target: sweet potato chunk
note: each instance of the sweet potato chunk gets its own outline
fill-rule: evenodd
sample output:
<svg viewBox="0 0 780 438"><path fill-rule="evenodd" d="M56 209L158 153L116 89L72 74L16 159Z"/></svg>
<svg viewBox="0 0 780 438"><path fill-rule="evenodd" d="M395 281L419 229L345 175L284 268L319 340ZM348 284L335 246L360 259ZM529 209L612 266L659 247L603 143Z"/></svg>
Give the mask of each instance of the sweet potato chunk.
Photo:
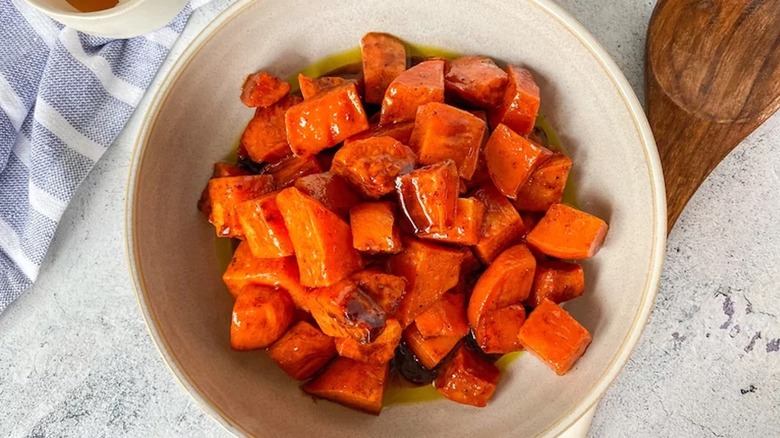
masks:
<svg viewBox="0 0 780 438"><path fill-rule="evenodd" d="M436 240L449 243L472 246L477 244L479 240L485 212L485 207L482 202L474 198L458 198L456 214L452 225L443 229L432 228L430 232L426 233L417 233L418 237L427 239Z"/></svg>
<svg viewBox="0 0 780 438"><path fill-rule="evenodd" d="M418 162L422 164L434 164L449 158L454 161L458 169L460 177L466 180L470 180L475 171L480 150L487 135L487 127L485 122L468 112L443 103L433 102L419 107L415 121L415 125L410 141L410 147L418 156Z"/></svg>
<svg viewBox="0 0 780 438"><path fill-rule="evenodd" d="M540 165L531 175L529 179L520 189L517 194L517 199L513 204L518 210L523 211L545 212L554 204L561 202L569 173L572 166L572 161L564 155L560 154L556 154Z"/></svg>
<svg viewBox="0 0 780 438"><path fill-rule="evenodd" d="M422 335L414 323L403 331L403 340L421 364L428 369L433 369L449 354L462 338L462 336L452 335L433 337L425 339Z"/></svg>
<svg viewBox="0 0 780 438"><path fill-rule="evenodd" d="M406 51L404 43L394 36L384 33L370 32L361 39L361 48L363 75L365 86L364 100L368 103L380 104L388 87L393 80L406 70Z"/></svg>
<svg viewBox="0 0 780 438"><path fill-rule="evenodd" d="M303 385L302 389L308 394L368 413L378 415L382 408L382 401L389 374L389 367L387 363L381 365L355 361L351 359L339 357L334 360L313 380Z"/></svg>
<svg viewBox="0 0 780 438"><path fill-rule="evenodd" d="M450 360L445 364L434 384L436 390L449 399L455 402L480 407L485 407L495 391L500 375L500 371L496 366L465 346L461 345Z"/></svg>
<svg viewBox="0 0 780 438"><path fill-rule="evenodd" d="M247 107L259 107L263 108L268 107L276 103L290 93L291 88L290 84L264 71L260 71L250 75L246 78L241 95L241 100Z"/></svg>
<svg viewBox="0 0 780 438"><path fill-rule="evenodd" d="M304 176L297 179L294 184L297 189L317 200L338 215L344 218L348 217L350 209L356 205L361 201L360 197L344 179L330 172L323 172Z"/></svg>
<svg viewBox="0 0 780 438"><path fill-rule="evenodd" d="M396 181L396 187L399 197L401 209L417 233L428 233L434 230L445 230L454 222L458 202L459 182L457 168L452 160L445 161L417 169L400 177Z"/></svg>
<svg viewBox="0 0 780 438"><path fill-rule="evenodd" d="M285 115L285 121L287 140L293 152L299 156L309 156L336 145L351 136L368 129L369 125L355 83L347 83L325 91L288 109Z"/></svg>
<svg viewBox="0 0 780 438"><path fill-rule="evenodd" d="M394 254L402 251L402 243L399 229L395 224L394 206L393 202L371 202L357 205L350 210L350 223L352 231L352 237L353 247L360 251L371 253L389 253Z"/></svg>
<svg viewBox="0 0 780 438"><path fill-rule="evenodd" d="M465 296L461 294L451 293L445 293L441 299L436 302L415 319L415 323L420 333L424 338L428 338L442 336L455 336L462 337L469 333L469 328L466 315Z"/></svg>
<svg viewBox="0 0 780 438"><path fill-rule="evenodd" d="M490 112L489 116L492 127L496 127L500 124L504 124L521 135L528 135L533 129L540 104L540 91L530 71L516 66L509 65L506 69L508 76L508 82L500 105Z"/></svg>
<svg viewBox="0 0 780 438"><path fill-rule="evenodd" d="M252 200L246 201L236 206L235 211L238 217L247 242L254 256L260 258L275 258L291 256L295 253L286 227L276 202L276 193L271 193Z"/></svg>
<svg viewBox="0 0 780 438"><path fill-rule="evenodd" d="M524 185L538 166L552 156L552 152L543 147L532 142L511 130L505 125L501 124L494 131L486 143L484 151L488 169L492 181L502 194L512 199L516 199L520 187Z"/></svg>
<svg viewBox="0 0 780 438"><path fill-rule="evenodd" d="M446 292L457 284L463 255L459 250L449 248L409 238L404 240L404 251L397 255L391 257L388 263L390 272L406 279L407 283L406 292L400 304L396 317L404 328L409 326L416 317L426 310Z"/></svg>
<svg viewBox="0 0 780 438"><path fill-rule="evenodd" d="M231 349L242 351L253 350L268 347L283 335L292 321L294 310L294 305L288 293L283 290L275 290L267 287L255 285L247 285L236 298L233 310L230 334Z"/></svg>
<svg viewBox="0 0 780 438"><path fill-rule="evenodd" d="M406 288L407 283L405 278L373 270L365 270L354 274L350 277L358 286L361 290L368 294L384 311L388 317L395 315Z"/></svg>
<svg viewBox="0 0 780 438"><path fill-rule="evenodd" d="M475 254L483 263L488 264L494 260L503 250L521 241L526 232L520 216L507 199L490 183L474 191L473 196L484 204L486 208L479 240L474 249Z"/></svg>
<svg viewBox="0 0 780 438"><path fill-rule="evenodd" d="M544 262L538 264L536 270L533 283L530 294L524 303L530 307L537 307L545 298L557 304L561 303L580 296L584 293L585 285L584 272L582 268L579 264L552 260Z"/></svg>
<svg viewBox="0 0 780 438"><path fill-rule="evenodd" d="M528 243L546 255L562 259L578 260L589 258L596 254L602 245L608 230L608 224L599 218L563 204L554 204L547 212L538 224L526 237Z"/></svg>
<svg viewBox="0 0 780 438"><path fill-rule="evenodd" d="M525 314L520 303L528 297L533 281L537 261L524 243L512 247L501 253L487 268L476 283L469 301L467 313L469 322L474 331L475 340L482 350L490 354L502 354L519 350L520 346L517 340L517 334L525 318ZM514 311L502 311L509 306L520 307Z"/></svg>
<svg viewBox="0 0 780 438"><path fill-rule="evenodd" d="M422 62L400 74L388 87L383 99L379 124L383 126L389 124L414 120L419 106L432 102L444 102L444 60L431 60Z"/></svg>
<svg viewBox="0 0 780 438"><path fill-rule="evenodd" d="M351 279L345 279L335 284L327 287L314 289L311 293L311 297L309 301L311 313L324 333L333 337L351 337L360 342L368 343L374 340L381 334L385 327L386 315L381 307Z"/></svg>
<svg viewBox="0 0 780 438"><path fill-rule="evenodd" d="M275 343L268 350L269 355L285 373L297 380L307 380L329 362L336 354L336 350L333 338L329 337L307 322L301 321L296 324Z"/></svg>
<svg viewBox="0 0 780 438"><path fill-rule="evenodd" d="M591 341L591 334L583 327L566 311L550 300L544 299L531 313L519 334L519 339L522 346L543 361L559 375L563 375L567 373L584 353Z"/></svg>
<svg viewBox="0 0 780 438"><path fill-rule="evenodd" d="M491 109L497 107L501 102L508 79L507 73L497 66L492 59L482 56L464 56L450 62L445 77L445 90L453 93L470 104L483 108Z"/></svg>
<svg viewBox="0 0 780 438"><path fill-rule="evenodd" d="M300 97L292 95L267 108L258 108L254 116L247 125L241 137L240 145L254 162L275 162L293 154L287 142L285 126L285 114L288 109L301 101Z"/></svg>
<svg viewBox="0 0 780 438"><path fill-rule="evenodd" d="M410 171L414 168L415 156L411 149L390 137L373 137L360 140L351 141L340 149L334 156L331 171L349 181L355 188L366 196L372 198L378 198L393 191L395 187L395 178Z"/></svg>
<svg viewBox="0 0 780 438"><path fill-rule="evenodd" d="M209 220L215 226L218 237L239 237L243 236L241 225L235 211L235 207L242 202L255 198L270 192L273 188L273 177L266 175L250 175L248 176L241 176L218 178L211 179L208 184L208 189L211 208Z"/></svg>
<svg viewBox="0 0 780 438"><path fill-rule="evenodd" d="M372 125L368 130L351 137L344 142L345 145L353 141L373 137L390 137L400 142L405 145L409 145L415 122L409 121L384 126Z"/></svg>
<svg viewBox="0 0 780 438"><path fill-rule="evenodd" d="M301 93L304 99L310 99L321 92L341 85L347 82L347 79L339 77L328 77L310 78L302 74L298 74L298 80Z"/></svg>
<svg viewBox="0 0 780 438"><path fill-rule="evenodd" d="M336 348L340 356L363 362L379 364L385 364L394 358L395 350L401 340L402 329L399 323L393 319L387 319L384 331L373 341L369 343L362 343L351 337L336 338L335 341Z"/></svg>
<svg viewBox="0 0 780 438"><path fill-rule="evenodd" d="M297 179L310 175L324 172L317 159L312 156L304 157L290 156L279 161L268 167L266 172L274 177L275 186L277 190L283 189L293 185Z"/></svg>

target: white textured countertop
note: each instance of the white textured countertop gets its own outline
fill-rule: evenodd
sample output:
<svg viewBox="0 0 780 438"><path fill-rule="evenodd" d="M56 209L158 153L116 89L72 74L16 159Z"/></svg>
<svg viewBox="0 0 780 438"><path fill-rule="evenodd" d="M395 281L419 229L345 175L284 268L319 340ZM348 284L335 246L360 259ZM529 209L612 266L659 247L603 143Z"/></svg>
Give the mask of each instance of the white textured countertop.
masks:
<svg viewBox="0 0 780 438"><path fill-rule="evenodd" d="M669 240L663 281L649 325L631 361L600 404L590 432L593 437L728 436L763 437L780 436L780 170L780 116L775 116L725 160L703 185L681 217ZM42 436L73 437L98 436L229 436L218 424L201 412L165 367L146 330L137 306L126 266L124 243L124 196L131 151L143 110L139 112L87 179L65 213L36 285L0 316L0 436ZM654 0L559 0L560 4L584 24L607 49L642 98L644 38ZM230 1L217 0L195 13L173 55L180 54L186 43Z"/></svg>

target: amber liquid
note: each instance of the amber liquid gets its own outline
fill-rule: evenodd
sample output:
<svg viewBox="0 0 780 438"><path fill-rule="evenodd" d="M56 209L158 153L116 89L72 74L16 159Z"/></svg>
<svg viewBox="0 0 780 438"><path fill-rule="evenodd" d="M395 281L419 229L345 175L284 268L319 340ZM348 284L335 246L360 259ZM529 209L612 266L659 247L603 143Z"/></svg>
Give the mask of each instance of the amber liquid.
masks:
<svg viewBox="0 0 780 438"><path fill-rule="evenodd" d="M118 5L119 0L68 0L66 1L78 10L82 12L94 12L109 9L114 7Z"/></svg>

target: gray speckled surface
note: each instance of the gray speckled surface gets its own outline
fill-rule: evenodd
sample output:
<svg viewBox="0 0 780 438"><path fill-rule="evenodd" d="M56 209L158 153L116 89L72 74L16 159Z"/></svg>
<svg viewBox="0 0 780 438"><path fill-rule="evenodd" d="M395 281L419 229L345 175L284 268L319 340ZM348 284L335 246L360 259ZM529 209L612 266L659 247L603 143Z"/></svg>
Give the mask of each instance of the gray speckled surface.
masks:
<svg viewBox="0 0 780 438"><path fill-rule="evenodd" d="M595 437L720 436L780 436L780 299L780 267L780 117L775 116L745 142L711 175L686 209L670 237L663 282L650 323L632 359L599 406L590 434ZM138 311L126 267L123 230L125 185L134 136L140 124L139 113L85 182L65 214L37 284L0 316L0 436L134 436L228 436L223 429L199 410L168 371L154 348ZM584 24L610 52L638 93L642 95L644 33L654 2L631 0L562 0L558 2ZM196 13L175 53L230 1L218 0Z"/></svg>

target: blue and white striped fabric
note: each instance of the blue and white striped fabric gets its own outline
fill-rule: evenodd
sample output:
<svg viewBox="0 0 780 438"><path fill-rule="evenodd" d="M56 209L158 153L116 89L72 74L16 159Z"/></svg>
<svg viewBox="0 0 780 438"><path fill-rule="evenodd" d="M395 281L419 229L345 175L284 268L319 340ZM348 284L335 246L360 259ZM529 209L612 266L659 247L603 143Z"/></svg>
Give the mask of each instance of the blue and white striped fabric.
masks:
<svg viewBox="0 0 780 438"><path fill-rule="evenodd" d="M191 11L210 0L194 0L167 26L142 37L118 40L89 36L62 25L35 11L22 0L0 0L0 312L29 287L35 279L63 212L80 183L124 127L186 23Z"/></svg>

